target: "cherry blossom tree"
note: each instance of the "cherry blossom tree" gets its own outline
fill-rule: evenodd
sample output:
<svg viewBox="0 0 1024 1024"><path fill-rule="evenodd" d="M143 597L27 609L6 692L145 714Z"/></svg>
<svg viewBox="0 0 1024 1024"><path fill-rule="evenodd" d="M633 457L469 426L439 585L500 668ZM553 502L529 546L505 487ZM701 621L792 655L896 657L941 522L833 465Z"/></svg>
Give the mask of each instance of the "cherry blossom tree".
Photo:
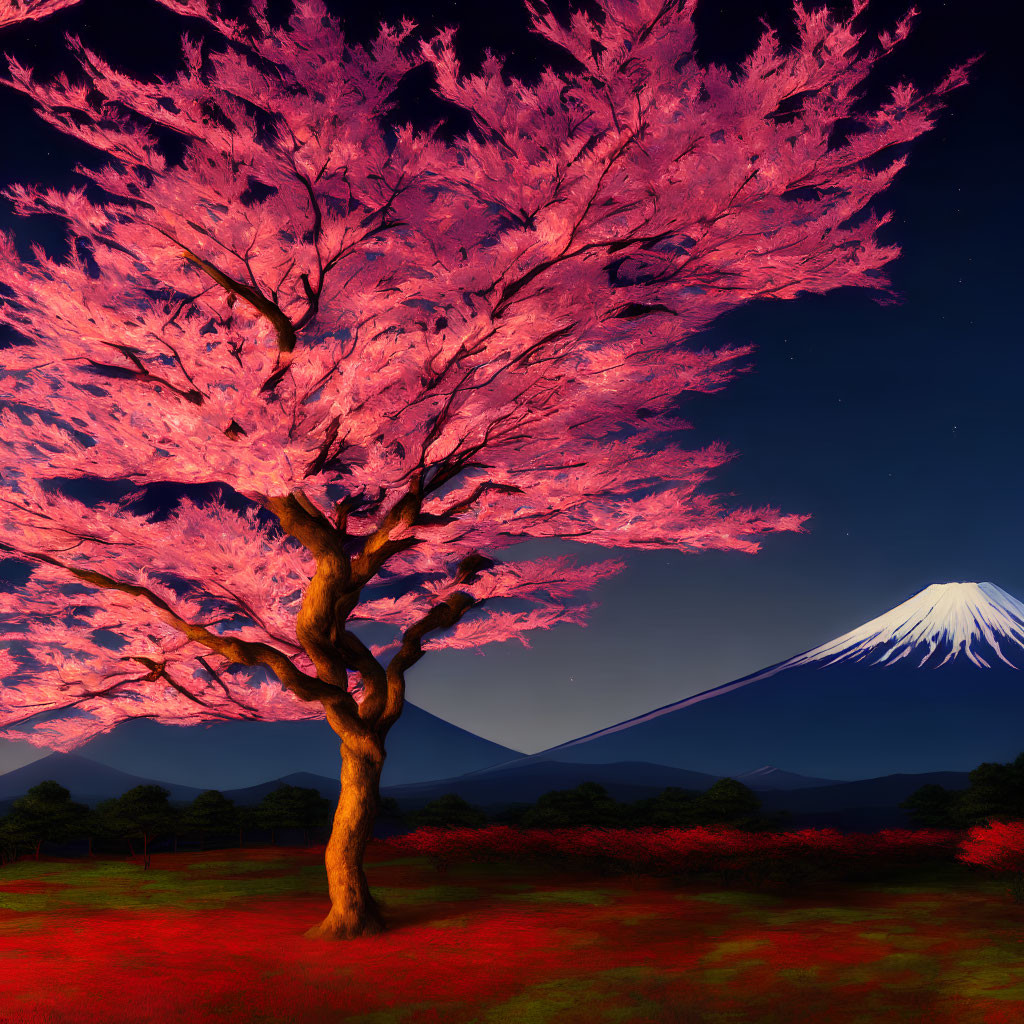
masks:
<svg viewBox="0 0 1024 1024"><path fill-rule="evenodd" d="M516 545L529 538L566 538L604 548L757 551L761 534L802 528L803 515L728 507L704 486L732 454L720 443L689 451L677 443L676 399L725 386L748 348L700 349L694 337L718 315L742 303L850 286L885 289L883 269L899 252L876 237L886 218L870 208L904 163L901 147L929 129L942 95L965 79L962 67L927 94L901 83L886 101L864 110L858 96L866 75L909 31L910 17L872 43L848 20L797 7L798 42L785 47L770 27L738 70L704 65L695 58L691 1L599 0L600 17L577 12L566 25L540 4L529 6L534 30L573 59L574 72L545 69L534 83L513 79L490 52L476 74L461 70L452 29L416 41L414 24L384 25L368 47L350 43L319 0L297 0L286 27L271 25L262 4L234 22L199 0L159 0L205 35L183 40L183 67L174 79L141 79L116 69L76 37L68 41L81 71L43 83L12 59L6 84L32 98L43 120L104 156L71 191L19 183L7 192L17 212L61 217L69 240L65 257L0 240L0 318L21 340L4 350L0 386L0 550L35 567L24 588L0 595L4 639L22 646L0 654L2 735L65 752L133 717L184 726L213 720L326 718L340 739L342 788L325 857L332 909L312 934L343 937L377 932L383 925L361 865L376 813L387 732L402 712L407 673L428 651L480 647L585 618L584 593L622 568L621 562L516 557ZM473 117L464 136L395 123L393 90L413 67L431 66L439 95ZM214 500L182 499L164 520L131 510L149 484L220 485ZM79 477L130 483L128 498L87 505L51 485ZM101 629L120 637L116 650L96 638Z"/></svg>

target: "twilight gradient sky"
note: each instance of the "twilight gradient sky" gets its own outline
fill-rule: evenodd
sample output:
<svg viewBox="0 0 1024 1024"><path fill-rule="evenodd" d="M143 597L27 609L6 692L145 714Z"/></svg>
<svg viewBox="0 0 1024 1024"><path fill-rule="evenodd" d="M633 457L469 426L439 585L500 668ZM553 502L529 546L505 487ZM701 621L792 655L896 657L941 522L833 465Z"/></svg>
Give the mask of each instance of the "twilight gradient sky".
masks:
<svg viewBox="0 0 1024 1024"><path fill-rule="evenodd" d="M694 426L687 443L723 440L741 453L714 487L740 505L768 504L813 515L807 534L770 537L758 556L719 552L697 555L627 552L628 570L593 593L600 603L587 629L565 626L533 636L531 650L512 643L430 655L409 674L409 700L480 735L530 754L761 669L829 639L879 614L935 581L990 581L1024 599L1024 563L1020 540L1024 480L1017 463L1024 439L1019 399L1024 363L1018 318L1021 217L1021 98L999 0L921 0L922 11L911 37L875 76L881 89L904 77L930 86L953 64L984 51L968 87L953 94L936 129L916 144L884 207L896 214L882 238L904 248L891 273L902 304L886 307L853 290L747 307L722 319L705 338L707 344L754 343L753 369L720 394L690 398L682 409ZM80 7L5 33L3 47L46 75L64 67L62 32L79 33L102 54L135 71L172 72L181 22L153 3L113 4L84 0ZM526 10L514 0L351 3L327 0L356 36L369 34L377 20L411 14L424 26L456 24L466 65L487 45L509 55L512 73L529 75L552 57L526 30ZM2 115L6 140L0 181L41 181L66 187L81 150L34 118L24 97L5 92ZM790 5L782 0L704 1L696 16L701 59L729 62L745 56L758 36L761 16L783 29L791 24ZM430 121L439 114L419 73L402 90L405 116ZM53 224L15 220L0 200L0 224L50 245L59 241ZM891 27L906 4L876 0L865 19L872 28ZM605 554L597 548L554 542L530 544L533 554L576 550L586 561ZM0 561L0 583L26 577L19 563ZM73 493L108 497L107 488L77 486ZM15 751L0 741L0 772Z"/></svg>

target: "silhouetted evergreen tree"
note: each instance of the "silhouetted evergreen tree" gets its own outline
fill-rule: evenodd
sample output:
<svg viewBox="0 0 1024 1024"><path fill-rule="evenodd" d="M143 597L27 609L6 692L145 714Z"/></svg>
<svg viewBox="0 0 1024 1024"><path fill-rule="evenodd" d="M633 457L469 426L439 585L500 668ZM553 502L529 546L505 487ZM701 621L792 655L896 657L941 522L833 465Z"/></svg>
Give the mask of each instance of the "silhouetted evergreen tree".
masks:
<svg viewBox="0 0 1024 1024"><path fill-rule="evenodd" d="M517 826L521 825L525 814L531 809L533 805L527 803L519 802L510 805L498 811L492 815L491 820L497 824L512 825Z"/></svg>
<svg viewBox="0 0 1024 1024"><path fill-rule="evenodd" d="M936 784L928 784L914 791L907 799L900 803L899 807L907 811L911 824L918 828L962 828L962 812L958 806L963 791L953 791Z"/></svg>
<svg viewBox="0 0 1024 1024"><path fill-rule="evenodd" d="M477 827L487 824L487 815L481 810L471 805L457 794L450 793L437 798L409 815L409 822L416 827Z"/></svg>
<svg viewBox="0 0 1024 1024"><path fill-rule="evenodd" d="M969 787L964 791L957 802L960 818L966 826L985 824L992 820L1024 820L1024 754L1020 754L1014 761L1007 764L997 763L983 763L969 773Z"/></svg>
<svg viewBox="0 0 1024 1024"><path fill-rule="evenodd" d="M1024 820L1024 752L1010 763L983 763L969 773L969 786L963 790L949 790L934 784L922 786L899 805L908 811L913 824L919 827L932 827L962 829L985 824L993 820Z"/></svg>
<svg viewBox="0 0 1024 1024"><path fill-rule="evenodd" d="M15 861L23 850L32 848L31 836L25 827L24 822L9 814L0 819L0 865Z"/></svg>
<svg viewBox="0 0 1024 1024"><path fill-rule="evenodd" d="M526 811L521 820L521 824L530 827L556 828L582 826L603 827L615 827L624 824L624 807L613 799L600 784L587 781L570 790L552 791L540 797L533 807Z"/></svg>
<svg viewBox="0 0 1024 1024"><path fill-rule="evenodd" d="M760 799L749 787L732 778L723 778L716 782L706 791L700 794L695 801L698 824L706 825L723 824L738 826L753 823L760 811Z"/></svg>
<svg viewBox="0 0 1024 1024"><path fill-rule="evenodd" d="M402 819L404 816L396 799L392 797L384 797L379 800L378 816L382 818L397 819Z"/></svg>
<svg viewBox="0 0 1024 1024"><path fill-rule="evenodd" d="M223 835L235 831L239 824L239 813L233 802L218 791L210 790L199 794L182 812L180 826L184 832L199 834L202 849L210 835Z"/></svg>
<svg viewBox="0 0 1024 1024"><path fill-rule="evenodd" d="M241 848L244 844L244 836L246 831L262 827L261 820L257 807L253 806L244 806L237 809L238 848Z"/></svg>
<svg viewBox="0 0 1024 1024"><path fill-rule="evenodd" d="M130 848L134 852L131 839L142 840L144 869L149 869L151 853L150 845L158 837L171 834L177 825L179 812L168 803L169 791L157 785L139 785L115 799L103 801L97 806L97 813L106 832L128 839Z"/></svg>
<svg viewBox="0 0 1024 1024"><path fill-rule="evenodd" d="M14 801L9 814L5 820L5 831L8 836L15 839L15 845L26 843L34 848L35 858L39 859L41 847L44 842L66 842L84 835L87 830L87 820L90 812L87 806L71 801L69 791L54 780L46 780L29 789L26 795Z"/></svg>
<svg viewBox="0 0 1024 1024"><path fill-rule="evenodd" d="M255 810L255 818L260 827L271 830L272 843L276 844L277 830L284 828L303 830L305 840L308 844L308 831L312 828L320 828L330 824L331 804L314 789L283 784L266 795Z"/></svg>
<svg viewBox="0 0 1024 1024"><path fill-rule="evenodd" d="M690 827L698 823L698 807L697 800L699 793L685 790L678 787L666 787L660 794L634 802L626 808L625 817L629 824L638 827Z"/></svg>

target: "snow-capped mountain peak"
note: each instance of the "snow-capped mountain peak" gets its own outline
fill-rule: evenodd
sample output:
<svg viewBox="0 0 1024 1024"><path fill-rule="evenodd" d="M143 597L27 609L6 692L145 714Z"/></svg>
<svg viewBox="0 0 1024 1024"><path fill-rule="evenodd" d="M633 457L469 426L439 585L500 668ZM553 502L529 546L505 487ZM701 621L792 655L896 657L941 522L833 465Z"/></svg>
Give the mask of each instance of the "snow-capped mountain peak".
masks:
<svg viewBox="0 0 1024 1024"><path fill-rule="evenodd" d="M764 670L702 692L543 751L546 756L562 756L563 751L609 737L706 702L711 708L725 695L739 691L762 692L754 685L774 677L794 678L800 675L789 670L808 668L819 669L835 665L887 668L896 664L909 669L972 666L970 673L1004 667L1019 671L1024 668L1024 604L992 583L955 582L931 585L894 608L839 637ZM737 777L753 781L776 780L770 763ZM878 673L853 673L867 682L879 679ZM1024 692L1024 688L1015 685L1011 693Z"/></svg>
<svg viewBox="0 0 1024 1024"><path fill-rule="evenodd" d="M779 669L814 663L829 665L847 661L862 661L874 665L890 665L903 660L915 666L936 668L962 656L979 667L990 668L998 659L1013 668L1024 668L1024 604L992 583L951 582L931 585L900 605L841 636L785 662Z"/></svg>

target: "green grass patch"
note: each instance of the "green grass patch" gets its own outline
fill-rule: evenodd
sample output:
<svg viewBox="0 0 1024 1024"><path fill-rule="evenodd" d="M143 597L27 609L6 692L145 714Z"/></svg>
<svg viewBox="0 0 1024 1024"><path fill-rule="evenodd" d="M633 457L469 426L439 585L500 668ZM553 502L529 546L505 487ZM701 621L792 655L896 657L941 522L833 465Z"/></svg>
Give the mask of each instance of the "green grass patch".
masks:
<svg viewBox="0 0 1024 1024"><path fill-rule="evenodd" d="M640 995L639 988L661 981L658 972L642 967L625 967L604 971L594 975L555 979L529 986L505 1002L490 1008L478 1019L478 1024L560 1024L564 1021L599 1024L625 1024L638 1020L659 1020L663 1018L665 1005ZM615 1005L620 1001L626 1005Z"/></svg>
<svg viewBox="0 0 1024 1024"><path fill-rule="evenodd" d="M296 866L293 861L282 858L273 860L214 860L198 862L187 865L187 871L219 872L229 874L238 874L295 870Z"/></svg>
<svg viewBox="0 0 1024 1024"><path fill-rule="evenodd" d="M710 985L720 985L732 982L741 974L752 967L763 966L766 962L760 959L752 959L726 966L702 969L694 972L694 977L703 982Z"/></svg>
<svg viewBox="0 0 1024 1024"><path fill-rule="evenodd" d="M858 886L861 891L886 894L915 896L922 895L936 895L936 890L941 887L935 882L931 881L891 883L884 884L880 883L865 883Z"/></svg>
<svg viewBox="0 0 1024 1024"><path fill-rule="evenodd" d="M52 894L38 893L11 893L0 891L0 910L13 911L23 913L44 912L54 906L55 902Z"/></svg>
<svg viewBox="0 0 1024 1024"><path fill-rule="evenodd" d="M481 890L475 887L451 885L440 885L427 887L379 887L371 886L371 892L378 899L389 905L418 905L471 900L481 896Z"/></svg>
<svg viewBox="0 0 1024 1024"><path fill-rule="evenodd" d="M774 906L779 906L785 902L782 897L769 894L741 891L713 891L704 893L689 893L677 894L675 898L682 900L696 900L741 908L747 907L758 908Z"/></svg>
<svg viewBox="0 0 1024 1024"><path fill-rule="evenodd" d="M819 974L821 970L821 965L814 964L805 967L791 968L778 968L775 975L780 979L796 983L812 983L816 985L819 983Z"/></svg>
<svg viewBox="0 0 1024 1024"><path fill-rule="evenodd" d="M415 856L383 860L374 860L367 857L366 867L371 870L375 867L410 866L421 866L425 868L431 867L431 863L429 858L421 856Z"/></svg>
<svg viewBox="0 0 1024 1024"><path fill-rule="evenodd" d="M651 921L660 919L663 915L657 912L649 912L639 914L624 916L619 919L619 924L627 926L637 926Z"/></svg>
<svg viewBox="0 0 1024 1024"><path fill-rule="evenodd" d="M42 920L29 917L10 918L0 919L0 937L31 933L41 931L46 923Z"/></svg>
<svg viewBox="0 0 1024 1024"><path fill-rule="evenodd" d="M612 893L602 890L572 889L558 889L556 890L540 890L508 894L505 899L518 901L538 903L565 903L595 906L605 906L613 901Z"/></svg>
<svg viewBox="0 0 1024 1024"><path fill-rule="evenodd" d="M894 913L891 908L877 909L858 907L824 906L820 907L804 907L787 910L769 911L762 920L765 925L786 925L818 921L826 923L854 923L862 921L884 920L893 917Z"/></svg>
<svg viewBox="0 0 1024 1024"><path fill-rule="evenodd" d="M711 951L702 958L702 962L714 962L738 954L745 953L768 944L768 939L752 938L727 941L720 943Z"/></svg>
<svg viewBox="0 0 1024 1024"><path fill-rule="evenodd" d="M222 907L236 901L301 893L319 893L324 887L324 869L319 866L288 866L287 874L242 878L211 878L152 868L145 870L136 864L99 861L82 865L27 862L15 865L19 870L11 878L60 881L59 886L48 892L22 892L0 891L0 908L24 912L52 912L61 908L138 909L173 907L186 910ZM266 871L266 861L260 865Z"/></svg>
<svg viewBox="0 0 1024 1024"><path fill-rule="evenodd" d="M416 1014L422 1009L432 1007L436 1004L418 1004L398 1007L391 1007L370 1013L344 1017L346 1024L403 1024L414 1019Z"/></svg>
<svg viewBox="0 0 1024 1024"><path fill-rule="evenodd" d="M922 915L932 918L935 914L950 909L950 900L915 900L900 901L899 908L902 913Z"/></svg>
<svg viewBox="0 0 1024 1024"><path fill-rule="evenodd" d="M958 958L954 970L944 978L944 982L951 990L968 999L1024 1000L1024 953L1001 946L989 946L985 948L964 951Z"/></svg>
<svg viewBox="0 0 1024 1024"><path fill-rule="evenodd" d="M876 941L899 947L904 950L925 949L934 945L941 940L934 937L905 933L915 931L911 928L905 927L894 927L885 931L869 931L858 933L858 937L871 941Z"/></svg>
<svg viewBox="0 0 1024 1024"><path fill-rule="evenodd" d="M508 861L482 861L476 862L452 864L448 872L459 877L490 883L498 882L521 883L522 881L536 878L537 872L536 866ZM545 872L548 877L574 877L571 872L556 871L552 869Z"/></svg>
<svg viewBox="0 0 1024 1024"><path fill-rule="evenodd" d="M993 883L999 881L992 876L960 862L940 864L926 864L905 869L899 876L886 881L865 881L857 884L858 889L867 892L910 895L933 895L940 898L945 894L953 892L969 892L986 893L992 891Z"/></svg>
<svg viewBox="0 0 1024 1024"><path fill-rule="evenodd" d="M941 982L946 984L946 978L939 964L931 957L925 954L912 952L895 952L875 962L844 968L836 975L835 983L840 986L853 985L869 986L875 991L881 986L886 988L931 990ZM912 979L896 979L893 975L905 975L908 971L913 973Z"/></svg>

